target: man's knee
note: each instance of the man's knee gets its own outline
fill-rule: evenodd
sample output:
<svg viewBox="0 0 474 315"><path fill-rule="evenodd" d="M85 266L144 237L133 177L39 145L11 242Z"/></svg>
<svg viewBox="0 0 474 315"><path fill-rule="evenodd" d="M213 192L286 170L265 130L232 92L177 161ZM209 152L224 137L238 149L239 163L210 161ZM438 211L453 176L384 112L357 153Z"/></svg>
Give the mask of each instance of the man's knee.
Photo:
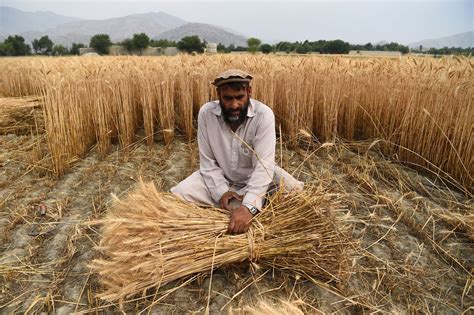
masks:
<svg viewBox="0 0 474 315"><path fill-rule="evenodd" d="M185 197L183 196L185 189L183 189L182 181L175 186L170 189L170 192L175 195L179 197L184 200L185 200Z"/></svg>
<svg viewBox="0 0 474 315"><path fill-rule="evenodd" d="M290 174L280 167L279 166L275 166L274 176L273 181L274 186L279 187L281 184L283 187L285 192L296 191L302 191L304 187L304 182L299 181Z"/></svg>
<svg viewBox="0 0 474 315"><path fill-rule="evenodd" d="M193 191L193 186L195 186L199 184L197 180L195 172L189 176L170 189L170 192L174 194L184 200L189 201L190 197L192 197L190 193L191 192Z"/></svg>
<svg viewBox="0 0 474 315"><path fill-rule="evenodd" d="M189 202L199 203L203 204L214 205L214 202L209 192L199 171L196 171L178 184L170 189L170 192L182 199Z"/></svg>

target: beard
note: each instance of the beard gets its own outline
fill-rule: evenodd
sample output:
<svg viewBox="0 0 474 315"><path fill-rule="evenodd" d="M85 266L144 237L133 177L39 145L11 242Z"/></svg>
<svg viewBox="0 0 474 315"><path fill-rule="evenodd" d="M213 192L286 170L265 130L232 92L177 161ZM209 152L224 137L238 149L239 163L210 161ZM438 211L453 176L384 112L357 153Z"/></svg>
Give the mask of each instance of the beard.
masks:
<svg viewBox="0 0 474 315"><path fill-rule="evenodd" d="M246 117L248 112L248 108L250 104L250 97L247 102L241 110L239 110L239 114L237 115L233 114L234 111L229 109L226 110L222 105L222 102L219 102L223 116L225 122L229 124L240 124L244 121Z"/></svg>

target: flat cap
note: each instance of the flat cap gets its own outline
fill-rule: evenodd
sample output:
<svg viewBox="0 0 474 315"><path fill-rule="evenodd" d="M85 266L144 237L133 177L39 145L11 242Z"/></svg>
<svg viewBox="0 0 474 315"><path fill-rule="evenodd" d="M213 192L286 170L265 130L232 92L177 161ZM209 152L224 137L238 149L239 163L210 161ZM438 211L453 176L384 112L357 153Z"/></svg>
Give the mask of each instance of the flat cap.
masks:
<svg viewBox="0 0 474 315"><path fill-rule="evenodd" d="M237 69L230 69L221 73L216 77L212 83L214 85L217 87L225 83L234 82L249 82L251 81L253 77L249 74L241 70Z"/></svg>

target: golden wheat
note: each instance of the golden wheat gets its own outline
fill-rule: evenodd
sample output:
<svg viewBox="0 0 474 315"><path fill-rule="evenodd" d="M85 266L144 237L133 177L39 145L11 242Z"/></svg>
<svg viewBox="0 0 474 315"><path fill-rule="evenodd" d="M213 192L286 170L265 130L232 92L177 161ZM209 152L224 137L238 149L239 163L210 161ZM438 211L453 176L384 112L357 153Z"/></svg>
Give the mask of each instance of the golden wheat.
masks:
<svg viewBox="0 0 474 315"><path fill-rule="evenodd" d="M229 217L225 210L214 208L204 208L183 201L169 193L158 192L153 183L142 184L122 201L118 200L104 219L96 222L102 225L100 244L97 248L104 254L102 258L94 260L91 265L94 272L98 273L105 289L100 295L104 299L113 301L131 297L152 288L160 287L171 281L202 272L209 272L214 268L235 263L250 261L272 268L277 267L308 276L338 282L345 282L350 274L353 255L356 244L349 236L350 225L341 217L345 210L340 201L340 195L334 194L319 187L303 192L288 195L278 192L269 199L268 205L254 220L248 233L237 235L226 234Z"/></svg>
<svg viewBox="0 0 474 315"><path fill-rule="evenodd" d="M472 152L474 143L473 120L474 78L472 62L467 58L450 58L434 59L409 57L398 59L355 59L339 57L217 56L140 57L66 58L3 58L0 62L1 93L6 96L43 95L45 99L44 110L55 174L60 176L67 168L70 161L83 155L96 142L102 155L108 151L111 141L117 138L124 149L134 142L137 129L144 128L148 143L152 144L157 134L168 145L178 130L190 140L194 137L194 121L200 105L217 97L215 91L209 83L218 72L228 68L242 68L255 75L253 96L273 108L284 137L293 145L298 145L298 131L303 130L311 133L321 141L333 140L337 137L348 141L360 139L381 139L385 154L414 166L430 170L467 192L472 191L474 164Z"/></svg>

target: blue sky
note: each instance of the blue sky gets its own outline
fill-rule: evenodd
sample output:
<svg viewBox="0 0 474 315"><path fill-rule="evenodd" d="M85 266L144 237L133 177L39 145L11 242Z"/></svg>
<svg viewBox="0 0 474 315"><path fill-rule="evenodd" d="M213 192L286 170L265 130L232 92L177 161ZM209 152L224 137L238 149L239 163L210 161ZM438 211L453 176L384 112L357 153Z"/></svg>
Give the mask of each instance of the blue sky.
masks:
<svg viewBox="0 0 474 315"><path fill-rule="evenodd" d="M438 1L422 0L406 1L379 0L365 1L358 0L314 1L234 1L217 0L204 2L198 1L191 2L182 0L174 1L112 1L87 1L67 0L45 1L0 0L0 5L10 6L27 11L51 11L59 14L89 19L100 19L127 15L131 14L162 11L179 17L188 21L213 24L227 27L247 36L257 37L270 42L277 40L303 40L334 39L339 38L354 43L376 42L381 40L394 41L405 44L413 41L450 35L473 30L474 0L450 0Z"/></svg>

